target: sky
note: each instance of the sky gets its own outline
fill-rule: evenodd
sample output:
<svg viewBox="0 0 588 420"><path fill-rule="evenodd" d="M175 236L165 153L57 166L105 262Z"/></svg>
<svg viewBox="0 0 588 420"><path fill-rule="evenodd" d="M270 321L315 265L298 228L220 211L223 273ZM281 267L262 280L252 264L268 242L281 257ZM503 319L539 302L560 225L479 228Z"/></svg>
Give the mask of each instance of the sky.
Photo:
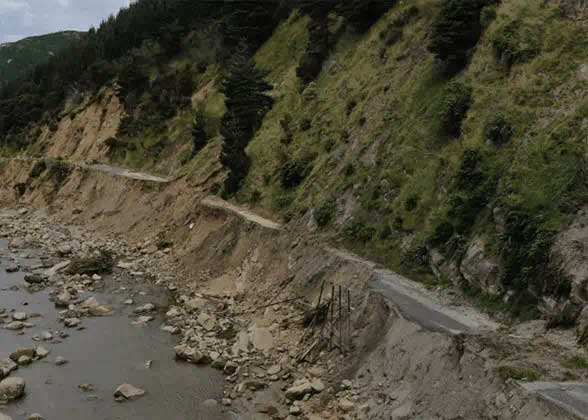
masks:
<svg viewBox="0 0 588 420"><path fill-rule="evenodd" d="M66 30L78 30L83 31L87 30L92 26L96 26L111 14L116 13L120 8L129 4L129 0L0 0L0 43L11 42L34 35L39 35Z"/></svg>

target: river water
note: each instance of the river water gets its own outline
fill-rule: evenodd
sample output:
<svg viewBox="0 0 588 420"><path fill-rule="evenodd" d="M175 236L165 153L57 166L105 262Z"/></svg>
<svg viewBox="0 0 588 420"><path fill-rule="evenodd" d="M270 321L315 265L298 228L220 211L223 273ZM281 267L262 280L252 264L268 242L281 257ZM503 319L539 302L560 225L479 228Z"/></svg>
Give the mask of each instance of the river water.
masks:
<svg viewBox="0 0 588 420"><path fill-rule="evenodd" d="M174 361L173 346L177 343L175 338L160 330L164 318L162 313L154 314L155 320L143 326L132 325L132 308L152 301L163 309L167 304L167 295L158 288L139 283L131 285L108 284L103 292L87 294L83 298L93 296L102 304L110 305L115 311L111 316L82 319L83 330L67 329L58 320L58 311L49 300L49 289L35 293L29 293L24 286L24 272L6 274L5 269L13 257L3 241L0 245L0 308L41 315L28 321L36 326L24 330L24 335L0 327L0 358L4 358L19 347L35 347L40 345L51 351L47 358L13 372L13 376L23 377L26 381L26 396L0 410L17 420L24 419L32 413L39 413L49 420L222 420L232 418L219 406L204 401L211 399L219 401L222 397L223 376L212 368L196 366ZM129 383L146 391L146 395L138 400L117 403L113 397L114 391L121 383ZM57 332L65 331L70 335L61 342L36 342L31 338L45 331ZM18 259L21 265L33 267L40 261L34 257ZM69 363L57 367L54 362L57 356L64 357ZM79 388L79 384L91 384L95 389L86 393ZM128 298L135 299L132 306L122 304ZM148 368L147 361L153 361Z"/></svg>

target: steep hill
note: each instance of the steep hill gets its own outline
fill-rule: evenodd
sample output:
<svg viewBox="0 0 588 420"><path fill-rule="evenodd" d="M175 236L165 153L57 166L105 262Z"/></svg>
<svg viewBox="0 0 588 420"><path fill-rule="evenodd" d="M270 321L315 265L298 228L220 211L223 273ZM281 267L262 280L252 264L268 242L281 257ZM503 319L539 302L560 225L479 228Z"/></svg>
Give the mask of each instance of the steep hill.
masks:
<svg viewBox="0 0 588 420"><path fill-rule="evenodd" d="M26 38L16 42L0 44L0 84L8 82L24 75L38 65L46 62L60 50L68 46L73 42L79 39L84 33L72 31L65 31L39 36Z"/></svg>
<svg viewBox="0 0 588 420"><path fill-rule="evenodd" d="M37 72L42 82L36 85L15 84L3 90L0 104L3 121L0 132L5 152L104 161L187 178L209 190L280 217L296 229L309 230L429 284L456 287L492 313L508 312L517 317L536 317L546 307L555 324L575 322L588 299L584 249L588 249L582 213L588 202L588 48L588 26L584 1L478 0L418 0L411 3L344 0L328 2L268 2L262 7L250 2L199 3L199 8L181 0L166 4L153 0L138 1L85 38L70 51ZM75 95L68 88L68 83L75 83Z"/></svg>

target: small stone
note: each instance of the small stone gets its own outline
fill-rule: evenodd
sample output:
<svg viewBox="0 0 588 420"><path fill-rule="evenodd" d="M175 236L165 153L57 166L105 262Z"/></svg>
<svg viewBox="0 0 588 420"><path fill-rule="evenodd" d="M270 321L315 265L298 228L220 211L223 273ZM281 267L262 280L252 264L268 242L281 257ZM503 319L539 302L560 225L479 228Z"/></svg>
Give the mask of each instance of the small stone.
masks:
<svg viewBox="0 0 588 420"><path fill-rule="evenodd" d="M139 398L145 395L145 391L132 385L128 384L123 384L118 387L114 393L114 396L117 401L131 400Z"/></svg>
<svg viewBox="0 0 588 420"><path fill-rule="evenodd" d="M69 328L74 328L80 325L81 321L79 318L68 318L64 320L64 322L65 326Z"/></svg>
<svg viewBox="0 0 588 420"><path fill-rule="evenodd" d="M79 385L78 384L78 388L84 392L91 392L95 390L95 388L92 384L84 383Z"/></svg>
<svg viewBox="0 0 588 420"><path fill-rule="evenodd" d="M124 304L129 306L134 304L134 301L132 299L128 299L123 302Z"/></svg>
<svg viewBox="0 0 588 420"><path fill-rule="evenodd" d="M101 276L97 274L93 274L91 278L93 279L91 280L98 281L102 280L102 277Z"/></svg>
<svg viewBox="0 0 588 420"><path fill-rule="evenodd" d="M5 268L5 271L8 273L14 273L19 271L19 266L15 264L11 264Z"/></svg>
<svg viewBox="0 0 588 420"><path fill-rule="evenodd" d="M355 404L351 401L346 398L344 398L339 401L339 406L340 410L346 413L347 413L353 410L355 406Z"/></svg>
<svg viewBox="0 0 588 420"><path fill-rule="evenodd" d="M14 312L12 315L12 319L16 321L26 321L28 317L28 315L24 312Z"/></svg>
<svg viewBox="0 0 588 420"><path fill-rule="evenodd" d="M324 383L319 379L314 379L311 383L312 388L315 393L321 393L323 390L324 392L325 387Z"/></svg>
<svg viewBox="0 0 588 420"><path fill-rule="evenodd" d="M289 413L294 416L298 416L302 413L302 409L297 405L292 405L290 408Z"/></svg>
<svg viewBox="0 0 588 420"><path fill-rule="evenodd" d="M67 364L68 362L64 357L58 356L55 360L55 365L60 366Z"/></svg>
<svg viewBox="0 0 588 420"><path fill-rule="evenodd" d="M45 420L44 417L37 413L34 413L27 417L27 420Z"/></svg>
<svg viewBox="0 0 588 420"><path fill-rule="evenodd" d="M137 314L143 314L147 313L152 312L156 309L156 306L155 305L151 303L147 303L147 304L135 308L133 312Z"/></svg>
<svg viewBox="0 0 588 420"><path fill-rule="evenodd" d="M25 324L23 322L19 321L14 321L4 326L8 330L16 331L21 330L25 327Z"/></svg>
<svg viewBox="0 0 588 420"><path fill-rule="evenodd" d="M221 400L221 404L224 406L231 406L232 404L232 400L229 398L224 398Z"/></svg>
<svg viewBox="0 0 588 420"><path fill-rule="evenodd" d="M286 398L290 400L298 400L303 399L306 394L312 393L313 389L311 383L305 380L295 382L293 386L287 389L285 393Z"/></svg>
<svg viewBox="0 0 588 420"><path fill-rule="evenodd" d="M44 348L45 347L37 347L36 352L36 356L41 359L46 357L48 356L50 352L49 350Z"/></svg>
<svg viewBox="0 0 588 420"><path fill-rule="evenodd" d="M45 341L49 341L53 339L53 336L50 332L46 331L41 333L41 339Z"/></svg>
<svg viewBox="0 0 588 420"><path fill-rule="evenodd" d="M225 363L224 368L224 373L228 375L231 375L235 373L239 367L236 363L229 361Z"/></svg>
<svg viewBox="0 0 588 420"><path fill-rule="evenodd" d="M277 375L281 370L281 366L279 365L272 365L267 371L268 375L273 376L273 375Z"/></svg>
<svg viewBox="0 0 588 420"><path fill-rule="evenodd" d="M32 359L29 357L24 355L18 358L20 359L17 360L17 364L21 366L25 366L30 364L32 363Z"/></svg>
<svg viewBox="0 0 588 420"><path fill-rule="evenodd" d="M12 372L17 369L18 369L18 365L12 360L9 358L5 358L7 359L1 359L0 362L0 380L5 378L6 377Z"/></svg>

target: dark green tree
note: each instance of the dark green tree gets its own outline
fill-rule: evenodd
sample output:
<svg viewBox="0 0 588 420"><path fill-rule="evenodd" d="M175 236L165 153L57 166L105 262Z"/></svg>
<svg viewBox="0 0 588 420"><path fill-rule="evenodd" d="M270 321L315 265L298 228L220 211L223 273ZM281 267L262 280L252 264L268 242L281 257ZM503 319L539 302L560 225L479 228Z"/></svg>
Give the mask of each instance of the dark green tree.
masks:
<svg viewBox="0 0 588 420"><path fill-rule="evenodd" d="M441 9L434 22L429 49L436 57L442 66L442 73L449 75L455 74L462 70L467 64L471 51L477 44L482 32L480 20L481 9L490 1L484 0L444 0Z"/></svg>
<svg viewBox="0 0 588 420"><path fill-rule="evenodd" d="M192 141L193 145L192 154L192 158L196 156L207 144L207 140L206 121L205 116L202 111L198 110L195 115L192 124Z"/></svg>
<svg viewBox="0 0 588 420"><path fill-rule="evenodd" d="M296 71L297 75L305 86L315 79L321 72L324 61L328 55L329 49L329 31L326 16L317 16L312 18L308 26L309 38L306 50Z"/></svg>
<svg viewBox="0 0 588 420"><path fill-rule="evenodd" d="M273 105L273 99L266 93L274 88L264 80L266 73L257 68L252 60L241 54L237 54L231 63L229 73L222 85L222 90L225 96L226 113L221 122L220 132L224 139L221 161L230 172L225 187L225 192L229 194L235 193L240 187L242 181L247 173L249 162L245 150L249 142L260 126L265 115Z"/></svg>
<svg viewBox="0 0 588 420"><path fill-rule="evenodd" d="M346 19L349 25L357 32L362 33L366 31L384 14L396 3L396 0L339 0L337 7L337 12Z"/></svg>

